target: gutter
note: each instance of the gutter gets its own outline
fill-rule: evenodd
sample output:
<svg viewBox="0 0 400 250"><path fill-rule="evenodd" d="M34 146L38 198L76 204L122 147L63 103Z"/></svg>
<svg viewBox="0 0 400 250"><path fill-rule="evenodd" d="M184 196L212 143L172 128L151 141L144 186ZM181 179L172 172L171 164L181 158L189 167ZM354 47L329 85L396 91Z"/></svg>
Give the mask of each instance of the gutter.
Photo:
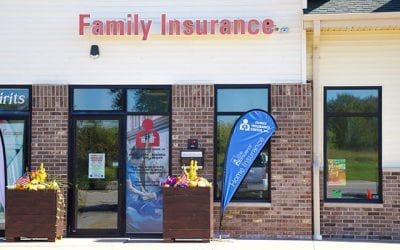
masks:
<svg viewBox="0 0 400 250"><path fill-rule="evenodd" d="M312 190L313 196L313 238L315 240L323 240L320 231L320 176L319 171L322 165L322 161L321 150L318 150L319 143L316 143L317 140L321 140L323 138L321 134L321 123L317 120L320 116L315 114L321 114L322 109L320 103L322 103L323 89L320 83L319 71L320 47L320 38L321 24L320 20L314 20L313 24L313 84L312 88L313 92L313 137L313 166L312 164L313 172L313 176L312 180L313 184Z"/></svg>

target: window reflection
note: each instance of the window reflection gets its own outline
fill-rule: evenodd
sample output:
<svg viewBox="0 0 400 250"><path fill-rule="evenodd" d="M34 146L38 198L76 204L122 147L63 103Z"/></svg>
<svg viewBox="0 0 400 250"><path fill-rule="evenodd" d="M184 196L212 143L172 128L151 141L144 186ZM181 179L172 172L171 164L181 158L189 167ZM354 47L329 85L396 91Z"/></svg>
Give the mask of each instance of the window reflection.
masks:
<svg viewBox="0 0 400 250"><path fill-rule="evenodd" d="M118 174L119 152L119 120L78 120L76 123L76 142L75 146L76 162L75 170L76 174L76 194L75 215L77 228L82 229L116 229L118 224ZM89 161L91 154L96 154L104 157L104 161L103 166L104 176L91 176L89 172L95 173L102 170L101 167L91 167Z"/></svg>
<svg viewBox="0 0 400 250"><path fill-rule="evenodd" d="M264 199L268 198L268 150L266 146L257 158L251 167L247 175L240 186L238 190L234 195L233 200L251 200ZM218 116L217 119L217 181L216 185L217 191L217 198L220 199L222 190L222 185L224 162L225 154L227 145L232 128L235 122L240 116Z"/></svg>
<svg viewBox="0 0 400 250"><path fill-rule="evenodd" d="M237 119L244 113L252 109L259 109L268 110L268 88L263 88L221 88L217 89L217 124L216 133L217 141L216 150L217 154L216 159L216 180L214 184L216 189L216 198L220 200L221 194L224 164L226 150L230 134L233 126ZM264 201L269 199L269 181L268 144L259 155L253 164L250 169L232 200L240 201L253 200L260 200ZM229 112L229 114L223 112Z"/></svg>
<svg viewBox="0 0 400 250"><path fill-rule="evenodd" d="M367 90L329 90L327 93L327 111L330 112L378 112L378 108L379 104L378 99L378 90L371 90L365 89Z"/></svg>
<svg viewBox="0 0 400 250"><path fill-rule="evenodd" d="M218 112L245 112L252 109L259 109L268 110L268 88L255 88L253 89L239 88L237 89L217 89L217 106Z"/></svg>
<svg viewBox="0 0 400 250"><path fill-rule="evenodd" d="M378 194L378 182L379 178L378 173L378 122L377 118L369 117L336 117L328 119L328 153L327 151L328 161L328 198L345 198L368 199L368 194L370 191L372 196ZM341 159L343 164L341 167L335 166L335 163L329 161L334 159L336 160ZM341 177L339 171L343 172Z"/></svg>
<svg viewBox="0 0 400 250"><path fill-rule="evenodd" d="M123 93L121 89L105 89L99 88L83 89L74 89L73 100L74 106L74 110L78 111L89 110L100 110L104 111L113 110L123 110Z"/></svg>
<svg viewBox="0 0 400 250"><path fill-rule="evenodd" d="M380 199L379 181L380 155L379 148L380 144L379 139L380 124L379 116L380 104L379 89L328 89L326 98L327 112L326 129L325 133L326 139L326 165L325 169L326 183L326 198L339 200L341 199L379 201Z"/></svg>
<svg viewBox="0 0 400 250"><path fill-rule="evenodd" d="M170 96L169 90L165 90L161 89L162 90L152 89L129 89L128 92L128 112L146 112L157 113L168 112L169 106L169 94Z"/></svg>

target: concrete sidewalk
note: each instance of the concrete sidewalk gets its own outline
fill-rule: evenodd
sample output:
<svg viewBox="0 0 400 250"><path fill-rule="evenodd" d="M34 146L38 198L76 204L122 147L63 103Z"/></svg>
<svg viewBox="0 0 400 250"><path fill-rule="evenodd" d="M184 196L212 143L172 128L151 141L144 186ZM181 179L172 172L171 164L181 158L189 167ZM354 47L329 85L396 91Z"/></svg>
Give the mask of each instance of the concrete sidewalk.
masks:
<svg viewBox="0 0 400 250"><path fill-rule="evenodd" d="M37 249L76 250L85 250L89 249L104 250L135 249L154 250L215 250L229 250L233 249L254 250L343 250L393 250L400 250L400 243L356 242L330 241L277 240L241 240L229 239L220 241L216 240L209 243L192 243L187 242L177 243L164 243L159 240L133 240L109 238L81 239L82 238L67 238L55 243L39 242L25 242L9 243L4 241L0 241L0 250Z"/></svg>

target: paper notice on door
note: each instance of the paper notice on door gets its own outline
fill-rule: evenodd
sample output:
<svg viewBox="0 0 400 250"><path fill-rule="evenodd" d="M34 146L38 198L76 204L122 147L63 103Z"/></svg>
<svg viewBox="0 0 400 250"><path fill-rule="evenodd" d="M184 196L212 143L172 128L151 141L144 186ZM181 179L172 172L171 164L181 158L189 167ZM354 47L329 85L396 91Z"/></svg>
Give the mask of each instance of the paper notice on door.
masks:
<svg viewBox="0 0 400 250"><path fill-rule="evenodd" d="M104 179L105 177L105 153L90 153L88 159L89 159L88 170L88 178L91 179Z"/></svg>

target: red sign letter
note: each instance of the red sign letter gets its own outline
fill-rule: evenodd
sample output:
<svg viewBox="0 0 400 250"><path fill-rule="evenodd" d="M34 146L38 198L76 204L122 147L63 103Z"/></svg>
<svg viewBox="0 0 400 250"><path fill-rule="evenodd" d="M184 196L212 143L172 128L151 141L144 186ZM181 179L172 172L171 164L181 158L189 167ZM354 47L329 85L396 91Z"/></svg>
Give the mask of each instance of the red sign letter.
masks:
<svg viewBox="0 0 400 250"><path fill-rule="evenodd" d="M265 19L262 24L263 33L265 34L269 34L273 33L274 29L274 24L273 20L269 19Z"/></svg>
<svg viewBox="0 0 400 250"><path fill-rule="evenodd" d="M256 19L252 19L248 21L248 33L252 35L257 35L259 32L259 23L260 25L259 21L255 20Z"/></svg>
<svg viewBox="0 0 400 250"><path fill-rule="evenodd" d="M84 35L84 29L86 26L90 26L90 23L85 23L84 20L86 18L90 18L90 14L80 14L79 17L79 35Z"/></svg>

